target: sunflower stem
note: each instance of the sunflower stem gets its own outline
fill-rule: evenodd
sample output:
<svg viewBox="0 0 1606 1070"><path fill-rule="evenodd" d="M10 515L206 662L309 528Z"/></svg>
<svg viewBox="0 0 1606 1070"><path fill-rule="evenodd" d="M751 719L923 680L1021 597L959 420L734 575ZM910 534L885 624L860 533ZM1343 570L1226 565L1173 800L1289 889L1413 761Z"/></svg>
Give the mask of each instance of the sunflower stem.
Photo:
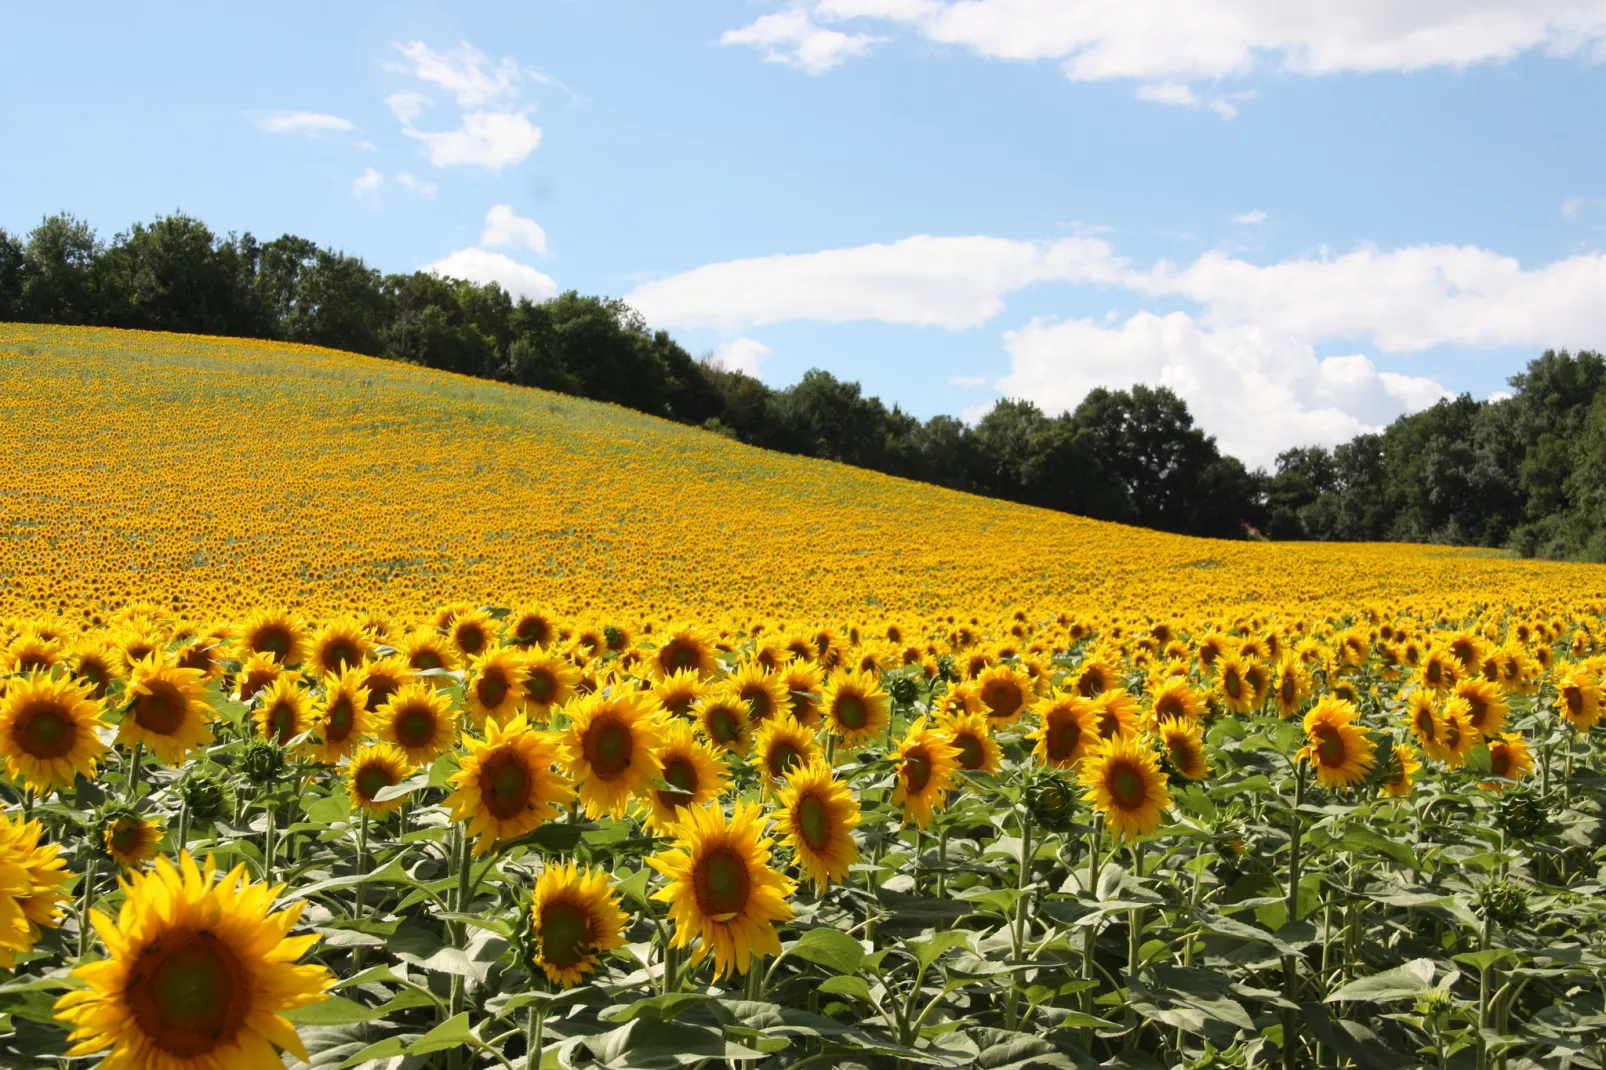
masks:
<svg viewBox="0 0 1606 1070"><path fill-rule="evenodd" d="M266 826L264 834L263 862L264 880L270 886L273 882L274 857L276 848L275 837L277 811L271 800L266 809Z"/></svg>
<svg viewBox="0 0 1606 1070"><path fill-rule="evenodd" d="M547 1008L545 1000L538 1000L530 1005L528 1013L528 1033L526 1063L527 1070L539 1070L544 1046L544 1028Z"/></svg>
<svg viewBox="0 0 1606 1070"><path fill-rule="evenodd" d="M1291 924L1299 921L1298 898L1300 879L1300 855L1302 830L1300 811L1303 802L1306 783L1307 765L1305 761L1295 758L1295 793L1291 816L1289 872L1286 908L1287 923ZM1290 1070L1295 1066L1294 1042L1297 1032L1297 1020L1294 1012L1284 1010L1282 1048L1284 1065ZM1297 973L1294 957L1286 954L1283 958L1285 998L1294 1002Z"/></svg>
<svg viewBox="0 0 1606 1070"><path fill-rule="evenodd" d="M98 858L92 852L87 861L83 881L82 896L79 917L78 956L81 961L88 952L89 934L92 929L90 914L94 904L94 892L97 874Z"/></svg>
<svg viewBox="0 0 1606 1070"><path fill-rule="evenodd" d="M126 786L130 805L136 805L139 799L139 786L143 753L143 743L136 743L130 756L128 773L126 779Z"/></svg>
<svg viewBox="0 0 1606 1070"><path fill-rule="evenodd" d="M471 843L466 824L458 825L456 864L458 882L453 904L459 914L467 915L471 902L471 876L472 870ZM464 999L464 979L459 975L452 975L450 1017L462 1012ZM468 925L459 920L455 925L457 942L465 951L468 941Z"/></svg>

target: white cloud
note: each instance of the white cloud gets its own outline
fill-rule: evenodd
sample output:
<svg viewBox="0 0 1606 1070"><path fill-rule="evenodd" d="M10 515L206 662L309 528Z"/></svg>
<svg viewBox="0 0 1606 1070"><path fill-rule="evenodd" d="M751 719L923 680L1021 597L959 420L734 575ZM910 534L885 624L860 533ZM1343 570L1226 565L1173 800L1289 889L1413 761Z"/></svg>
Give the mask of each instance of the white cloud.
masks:
<svg viewBox="0 0 1606 1070"><path fill-rule="evenodd" d="M487 213L480 239L481 246L521 245L543 255L548 252L547 236L542 227L533 220L518 216L510 206L498 204L492 207Z"/></svg>
<svg viewBox="0 0 1606 1070"><path fill-rule="evenodd" d="M1136 92L1137 98L1151 102L1186 107L1198 107L1202 102L1192 89L1187 84L1176 82L1154 82L1140 85Z"/></svg>
<svg viewBox="0 0 1606 1070"><path fill-rule="evenodd" d="M550 277L501 253L477 248L467 248L455 251L431 263L424 265L421 270L449 277L463 279L483 284L494 281L514 297L527 297L538 302L553 298L558 292L557 283Z"/></svg>
<svg viewBox="0 0 1606 1070"><path fill-rule="evenodd" d="M988 379L984 376L955 375L948 379L950 385L964 389L973 389L987 385Z"/></svg>
<svg viewBox="0 0 1606 1070"><path fill-rule="evenodd" d="M711 363L730 371L740 372L756 378L759 374L761 360L773 353L770 347L754 339L742 336L730 340L719 346L713 354Z"/></svg>
<svg viewBox="0 0 1606 1070"><path fill-rule="evenodd" d="M454 95L462 109L478 109L487 104L511 98L524 73L513 59L505 58L494 63L485 55L466 42L444 52L435 52L422 42L414 41L398 47L409 63L401 68L420 80L438 85ZM412 120L398 115L404 123Z"/></svg>
<svg viewBox="0 0 1606 1070"><path fill-rule="evenodd" d="M1506 391L1498 390L1491 393L1487 400L1492 403L1497 403L1503 401L1510 400L1514 395Z"/></svg>
<svg viewBox="0 0 1606 1070"><path fill-rule="evenodd" d="M1086 320L1056 321L1037 320L1004 336L1012 370L994 385L1005 396L1028 398L1050 413L1073 408L1093 387L1127 388L1139 383L1170 388L1186 401L1199 427L1216 436L1222 449L1252 465L1269 465L1280 450L1302 444L1333 445L1382 426L1400 414L1430 405L1448 392L1432 380L1378 371L1369 358L1359 355L1317 358L1311 346L1285 333L1264 331L1250 325L1208 330L1184 312L1161 315L1143 311L1112 327Z"/></svg>
<svg viewBox="0 0 1606 1070"><path fill-rule="evenodd" d="M383 184L384 180L383 175L370 166L353 183L353 193L360 198L374 196Z"/></svg>
<svg viewBox="0 0 1606 1070"><path fill-rule="evenodd" d="M356 130L355 125L348 120L332 114L294 111L281 111L259 118L257 124L260 129L272 133L300 134L314 137Z"/></svg>
<svg viewBox="0 0 1606 1070"><path fill-rule="evenodd" d="M431 162L437 166L468 164L498 170L524 160L539 146L543 132L521 112L470 111L462 116L462 124L458 129L444 132L427 132L405 127L402 133L425 143Z"/></svg>
<svg viewBox="0 0 1606 1070"><path fill-rule="evenodd" d="M959 330L983 324L1003 309L1002 295L1040 281L1115 282L1124 270L1104 240L1068 237L1052 242L1016 241L1002 238L917 236L889 243L793 255L780 255L718 263L646 283L626 298L652 322L675 326L713 326L732 331L785 320L807 319L837 322L870 319Z"/></svg>
<svg viewBox="0 0 1606 1070"><path fill-rule="evenodd" d="M1575 218L1579 213L1583 205L1582 198L1574 196L1566 199L1561 206L1561 213L1563 217L1570 218Z"/></svg>
<svg viewBox="0 0 1606 1070"><path fill-rule="evenodd" d="M395 177L397 184L413 192L425 197L434 197L438 191L436 184L419 179L409 172L403 171L397 173Z"/></svg>
<svg viewBox="0 0 1606 1070"><path fill-rule="evenodd" d="M905 27L933 41L965 47L987 57L1009 60L1058 60L1073 81L1125 78L1149 81L1219 80L1265 70L1311 76L1348 72L1407 71L1508 61L1526 53L1600 55L1606 39L1606 0L1421 0L1417 2L1291 3L1274 0L816 0L811 9L797 9L800 17L824 22L873 20Z"/></svg>
<svg viewBox="0 0 1606 1070"><path fill-rule="evenodd" d="M842 63L851 56L864 55L878 39L864 34L850 34L821 27L802 8L764 15L745 27L723 33L719 43L726 45L747 45L760 49L766 61L784 63L798 68L810 74L820 74Z"/></svg>
<svg viewBox="0 0 1606 1070"><path fill-rule="evenodd" d="M1233 216L1232 223L1240 225L1257 225L1265 221L1268 217L1266 211L1255 209Z"/></svg>
<svg viewBox="0 0 1606 1070"><path fill-rule="evenodd" d="M386 103L396 119L405 125L410 125L432 103L422 93L405 91L392 94L386 98Z"/></svg>

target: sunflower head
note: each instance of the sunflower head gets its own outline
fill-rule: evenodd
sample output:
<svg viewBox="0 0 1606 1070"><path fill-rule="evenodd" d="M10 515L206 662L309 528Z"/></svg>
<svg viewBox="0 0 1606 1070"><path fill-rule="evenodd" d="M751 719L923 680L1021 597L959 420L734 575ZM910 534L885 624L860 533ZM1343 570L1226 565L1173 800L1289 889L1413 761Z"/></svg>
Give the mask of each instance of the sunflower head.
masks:
<svg viewBox="0 0 1606 1070"><path fill-rule="evenodd" d="M552 982L571 989L600 967L600 955L623 945L626 919L606 871L578 868L570 861L546 868L536 882L532 897L530 945L533 961Z"/></svg>
<svg viewBox="0 0 1606 1070"><path fill-rule="evenodd" d="M712 645L693 629L686 626L668 635L652 653L648 661L649 667L655 677L660 679L688 669L695 672L704 680L713 675L717 665Z"/></svg>
<svg viewBox="0 0 1606 1070"><path fill-rule="evenodd" d="M1324 788L1339 789L1359 784L1368 778L1375 763L1375 749L1365 730L1355 723L1359 713L1353 703L1329 695L1320 700L1306 715L1304 725L1307 743L1296 755L1314 768L1318 782Z"/></svg>
<svg viewBox="0 0 1606 1070"><path fill-rule="evenodd" d="M799 723L809 727L817 726L823 718L822 701L822 689L823 675L819 667L806 660L785 661L779 667L779 673L788 693L792 707L792 715Z"/></svg>
<svg viewBox="0 0 1606 1070"><path fill-rule="evenodd" d="M1205 751L1201 723L1195 718L1164 717L1156 723L1155 734L1167 766L1177 775L1187 780L1199 780L1209 776L1210 768Z"/></svg>
<svg viewBox="0 0 1606 1070"><path fill-rule="evenodd" d="M662 771L661 779L669 788L654 787L647 795L647 825L658 832L670 832L688 807L699 807L716 798L724 791L728 778L723 754L712 746L698 739L690 725L680 720L673 720L663 726L658 756Z"/></svg>
<svg viewBox="0 0 1606 1070"><path fill-rule="evenodd" d="M473 723L482 724L488 719L504 724L512 720L523 708L526 694L527 659L514 650L492 648L471 658L464 684L465 705Z"/></svg>
<svg viewBox="0 0 1606 1070"><path fill-rule="evenodd" d="M992 727L985 716L979 713L964 713L940 718L940 724L958 753L958 765L961 770L971 772L996 773L1002 766L1002 753L992 734Z"/></svg>
<svg viewBox="0 0 1606 1070"><path fill-rule="evenodd" d="M758 724L772 718L790 717L792 704L790 693L783 678L751 661L741 667L724 682L725 687L748 706L750 722Z"/></svg>
<svg viewBox="0 0 1606 1070"><path fill-rule="evenodd" d="M306 652L306 629L304 623L293 614L275 611L262 611L253 615L239 631L239 640L246 654L257 653L271 655L281 666L300 665Z"/></svg>
<svg viewBox="0 0 1606 1070"><path fill-rule="evenodd" d="M7 876L0 888L0 915L8 920L0 929L0 968L13 968L16 954L29 952L42 935L41 928L58 928L66 897L64 887L73 877L59 853L59 845L43 840L44 828L38 820L15 820L0 811L0 867Z"/></svg>
<svg viewBox="0 0 1606 1070"><path fill-rule="evenodd" d="M447 638L434 629L420 629L409 633L401 639L397 647L399 655L413 672L435 672L434 678L443 686L450 683L450 678L438 674L454 672L461 668L458 651Z"/></svg>
<svg viewBox="0 0 1606 1070"><path fill-rule="evenodd" d="M137 869L156 857L163 834L159 825L154 821L143 819L129 808L117 808L104 813L97 827L97 839L106 856L125 869Z"/></svg>
<svg viewBox="0 0 1606 1070"><path fill-rule="evenodd" d="M208 725L212 712L203 694L204 674L199 670L179 668L152 654L132 667L125 693L128 705L119 727L117 742L128 749L141 743L165 765L178 766L191 750L212 743L214 737Z"/></svg>
<svg viewBox="0 0 1606 1070"><path fill-rule="evenodd" d="M256 652L245 657L234 676L234 686L233 698L242 703L248 703L261 691L269 687L283 675L285 670L272 653Z"/></svg>
<svg viewBox="0 0 1606 1070"><path fill-rule="evenodd" d="M406 800L401 796L382 800L375 798L383 791L400 783L412 774L415 765L400 747L387 743L369 743L358 748L352 755L345 772L348 795L353 807L378 817L400 808Z"/></svg>
<svg viewBox="0 0 1606 1070"><path fill-rule="evenodd" d="M767 721L761 725L755 737L755 763L769 784L780 783L791 769L799 765L809 764L821 754L814 732L788 716Z"/></svg>
<svg viewBox="0 0 1606 1070"><path fill-rule="evenodd" d="M549 717L552 709L568 702L576 693L581 681L582 673L570 661L541 647L536 647L525 652L523 679L526 705L533 717L544 720Z"/></svg>
<svg viewBox="0 0 1606 1070"><path fill-rule="evenodd" d="M364 664L360 669L360 684L367 692L365 707L369 713L374 713L411 679L411 670L403 658L394 655Z"/></svg>
<svg viewBox="0 0 1606 1070"><path fill-rule="evenodd" d="M1117 687L1107 690L1091 700L1086 700L1088 715L1099 738L1106 739L1131 736L1139 731L1139 707L1136 700L1123 688Z"/></svg>
<svg viewBox="0 0 1606 1070"><path fill-rule="evenodd" d="M633 796L646 797L651 779L660 778L663 770L657 756L662 730L653 697L647 692L625 691L613 695L601 690L565 708L571 721L563 736L569 772L578 785L580 799L590 816L623 816Z"/></svg>
<svg viewBox="0 0 1606 1070"><path fill-rule="evenodd" d="M652 691L665 712L677 717L691 717L693 705L704 695L705 689L700 676L693 670L687 668L656 681Z"/></svg>
<svg viewBox="0 0 1606 1070"><path fill-rule="evenodd" d="M509 642L523 651L552 645L557 636L557 619L544 610L536 607L527 607L515 612L507 618Z"/></svg>
<svg viewBox="0 0 1606 1070"><path fill-rule="evenodd" d="M1475 676L1466 676L1455 684L1454 694L1468 704L1468 722L1481 738L1492 739L1500 735L1510 710L1503 691L1498 685Z"/></svg>
<svg viewBox="0 0 1606 1070"><path fill-rule="evenodd" d="M1507 732L1488 742L1490 772L1493 776L1507 780L1520 780L1531 774L1535 766L1531 752L1522 733ZM1499 790L1502 786L1497 783L1486 783L1484 787Z"/></svg>
<svg viewBox="0 0 1606 1070"><path fill-rule="evenodd" d="M813 881L822 893L831 882L846 881L857 855L857 847L851 832L861 822L860 806L847 786L834 778L831 768L822 759L791 769L777 797L778 830L783 843L789 848L799 869Z"/></svg>
<svg viewBox="0 0 1606 1070"><path fill-rule="evenodd" d="M451 748L456 740L457 730L456 717L445 694L426 684L413 683L402 686L378 711L376 716L379 738L401 748L411 762L420 765L431 762Z"/></svg>
<svg viewBox="0 0 1606 1070"><path fill-rule="evenodd" d="M312 640L307 659L310 671L316 675L339 674L360 665L367 660L374 645L357 621L331 621Z"/></svg>
<svg viewBox="0 0 1606 1070"><path fill-rule="evenodd" d="M79 774L93 781L100 757L108 750L96 733L104 727L101 701L92 698L87 685L71 678L35 672L11 681L0 695L0 752L8 775L39 794L71 787Z"/></svg>
<svg viewBox="0 0 1606 1070"><path fill-rule="evenodd" d="M862 746L886 731L890 716L891 699L875 677L850 671L836 673L826 685L821 702L827 730L837 735L845 745L852 747Z"/></svg>
<svg viewBox="0 0 1606 1070"><path fill-rule="evenodd" d="M309 730L312 722L312 697L300 686L299 675L287 673L281 676L268 688L258 696L258 704L253 716L259 735L274 742L281 747L289 745L296 737Z"/></svg>
<svg viewBox="0 0 1606 1070"><path fill-rule="evenodd" d="M1100 738L1091 703L1077 695L1054 695L1038 703L1035 708L1039 718L1039 727L1026 738L1035 742L1033 754L1043 764L1059 768L1074 768Z"/></svg>
<svg viewBox="0 0 1606 1070"><path fill-rule="evenodd" d="M1017 720L1031 700L1032 686L1030 681L1011 667L1003 664L989 667L974 679L974 688L976 697L990 722L996 726L1008 725Z"/></svg>
<svg viewBox="0 0 1606 1070"><path fill-rule="evenodd" d="M1198 720L1205 716L1206 708L1202 698L1185 677L1169 676L1152 693L1150 708L1150 720L1156 723L1167 718L1181 720Z"/></svg>
<svg viewBox="0 0 1606 1070"><path fill-rule="evenodd" d="M958 768L959 752L946 733L932 726L927 716L914 720L896 750L896 786L891 802L903 805L906 820L922 830L929 825L936 810L942 809L953 786Z"/></svg>
<svg viewBox="0 0 1606 1070"><path fill-rule="evenodd" d="M465 738L459 770L450 778L455 790L447 800L453 820L469 822L466 834L476 836L475 854L483 853L497 843L516 839L561 813L561 808L575 796L568 779L554 769L564 755L552 734L531 728L522 714L503 726L492 720L486 722L486 739Z"/></svg>
<svg viewBox="0 0 1606 1070"><path fill-rule="evenodd" d="M1167 775L1159 768L1157 756L1148 738L1141 736L1115 736L1099 743L1081 764L1078 776L1085 791L1083 800L1104 815L1110 832L1118 839L1128 839L1152 833L1171 804Z"/></svg>
<svg viewBox="0 0 1606 1070"><path fill-rule="evenodd" d="M369 693L363 685L363 674L360 669L351 669L339 674L326 675L321 683L321 696L313 705L313 722L319 739L310 748L317 760L333 765L351 753L355 746L372 732L372 717L367 707Z"/></svg>
<svg viewBox="0 0 1606 1070"><path fill-rule="evenodd" d="M1395 744L1391 749L1387 779L1382 782L1379 789L1382 795L1392 797L1404 797L1411 793L1414 777L1421 770L1421 764L1414 749L1406 744Z"/></svg>

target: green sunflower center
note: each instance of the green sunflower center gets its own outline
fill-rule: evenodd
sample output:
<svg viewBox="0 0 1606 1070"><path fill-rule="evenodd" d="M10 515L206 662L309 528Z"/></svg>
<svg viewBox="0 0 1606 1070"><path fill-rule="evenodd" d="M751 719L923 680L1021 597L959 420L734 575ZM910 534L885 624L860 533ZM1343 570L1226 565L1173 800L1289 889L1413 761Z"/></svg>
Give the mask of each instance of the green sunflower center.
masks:
<svg viewBox="0 0 1606 1070"><path fill-rule="evenodd" d="M773 710L773 702L770 696L762 687L750 686L740 692L741 697L745 700L748 706L753 720L758 721L769 717Z"/></svg>
<svg viewBox="0 0 1606 1070"><path fill-rule="evenodd" d="M693 763L684 757L677 756L671 758L664 763L662 779L679 790L673 791L659 790L660 803L671 809L691 805L698 785L697 771Z"/></svg>
<svg viewBox="0 0 1606 1070"><path fill-rule="evenodd" d="M590 920L585 910L576 904L565 902L551 902L542 907L539 934L542 957L557 968L566 969L576 967L587 957L591 943Z"/></svg>
<svg viewBox="0 0 1606 1070"><path fill-rule="evenodd" d="M60 757L70 752L75 744L77 735L76 722L58 705L52 702L27 705L16 720L13 732L13 742L23 751L35 759L47 760Z"/></svg>
<svg viewBox="0 0 1606 1070"><path fill-rule="evenodd" d="M732 850L721 848L711 852L703 858L697 869L695 884L702 913L718 918L741 914L747 906L751 887L751 877L746 862Z"/></svg>
<svg viewBox="0 0 1606 1070"><path fill-rule="evenodd" d="M1105 777L1105 787L1117 807L1125 811L1132 811L1141 808L1147 797L1145 782L1141 772L1125 761L1111 766Z"/></svg>
<svg viewBox="0 0 1606 1070"><path fill-rule="evenodd" d="M111 848L119 853L128 854L135 850L138 845L139 831L139 825L131 820L119 820L111 827L109 839Z"/></svg>
<svg viewBox="0 0 1606 1070"><path fill-rule="evenodd" d="M131 711L136 723L142 728L157 735L174 735L184 723L185 705L183 698L172 685L160 680L147 682L148 693L138 695L132 704Z"/></svg>
<svg viewBox="0 0 1606 1070"><path fill-rule="evenodd" d="M712 710L707 717L707 727L710 737L717 743L727 746L733 745L741 739L742 727L738 713L721 705Z"/></svg>
<svg viewBox="0 0 1606 1070"><path fill-rule="evenodd" d="M795 806L796 824L801 837L808 847L816 851L823 851L831 841L831 826L829 809L825 801L815 794L806 794L799 799Z"/></svg>
<svg viewBox="0 0 1606 1070"><path fill-rule="evenodd" d="M529 804L533 779L530 770L519 755L511 751L504 750L497 753L487 760L482 767L480 782L482 798L487 809L499 820L507 820L522 812Z"/></svg>
<svg viewBox="0 0 1606 1070"><path fill-rule="evenodd" d="M500 669L493 669L481 674L475 685L476 695L482 705L495 710L504 701L511 689L510 681Z"/></svg>
<svg viewBox="0 0 1606 1070"><path fill-rule="evenodd" d="M542 668L532 671L526 686L531 698L538 703L546 703L550 701L557 691L557 681L549 670Z"/></svg>
<svg viewBox="0 0 1606 1070"><path fill-rule="evenodd" d="M768 754L767 768L771 777L778 780L784 777L788 771L801 762L801 754L797 747L790 743L784 741L775 745Z"/></svg>
<svg viewBox="0 0 1606 1070"><path fill-rule="evenodd" d="M416 652L410 659L410 663L413 668L421 670L437 669L442 667L444 663L438 652L426 648Z"/></svg>
<svg viewBox="0 0 1606 1070"><path fill-rule="evenodd" d="M630 767L635 745L633 732L628 726L612 716L601 718L593 724L587 733L586 744L587 757L595 773L604 779L614 779L621 775Z"/></svg>
<svg viewBox="0 0 1606 1070"><path fill-rule="evenodd" d="M358 792L364 799L371 801L382 790L396 783L387 769L378 765L367 765L356 771L355 782Z"/></svg>
<svg viewBox="0 0 1606 1070"><path fill-rule="evenodd" d="M360 661L360 653L355 643L344 637L330 639L324 646L321 660L325 669L329 671L341 671Z"/></svg>
<svg viewBox="0 0 1606 1070"><path fill-rule="evenodd" d="M471 655L477 655L485 649L488 639L483 629L477 624L468 624L459 627L455 634L455 640L459 648L465 653Z"/></svg>
<svg viewBox="0 0 1606 1070"><path fill-rule="evenodd" d="M932 780L932 764L930 756L926 749L922 746L908 753L903 760L903 773L908 791L912 793L922 792Z"/></svg>
<svg viewBox="0 0 1606 1070"><path fill-rule="evenodd" d="M1315 738L1314 750L1319 762L1329 768L1344 765L1347 751L1344 739L1336 727L1329 725L1319 725L1312 731Z"/></svg>
<svg viewBox="0 0 1606 1070"><path fill-rule="evenodd" d="M242 965L234 951L210 932L204 931L148 944L131 969L125 991L136 1025L153 1046L176 1059L192 1059L207 1055L231 1043L247 1017L251 997Z"/></svg>
<svg viewBox="0 0 1606 1070"><path fill-rule="evenodd" d="M348 695L340 694L327 709L324 729L326 743L341 743L349 737L355 724L355 716L351 699Z"/></svg>
<svg viewBox="0 0 1606 1070"><path fill-rule="evenodd" d="M275 655L282 662L292 646L293 637L288 629L278 625L268 625L258 631L251 645L255 651Z"/></svg>
<svg viewBox="0 0 1606 1070"><path fill-rule="evenodd" d="M985 760L985 749L981 741L974 735L967 732L955 737L954 742L959 751L959 765L966 770L975 770L981 768Z"/></svg>
<svg viewBox="0 0 1606 1070"><path fill-rule="evenodd" d="M397 739L405 748L416 748L426 746L434 737L436 726L436 719L432 711L420 706L410 706L402 711L394 723L394 731Z"/></svg>
<svg viewBox="0 0 1606 1070"><path fill-rule="evenodd" d="M869 717L868 709L862 698L854 694L843 694L838 696L835 709L836 719L842 727L852 731L862 730L867 724Z"/></svg>

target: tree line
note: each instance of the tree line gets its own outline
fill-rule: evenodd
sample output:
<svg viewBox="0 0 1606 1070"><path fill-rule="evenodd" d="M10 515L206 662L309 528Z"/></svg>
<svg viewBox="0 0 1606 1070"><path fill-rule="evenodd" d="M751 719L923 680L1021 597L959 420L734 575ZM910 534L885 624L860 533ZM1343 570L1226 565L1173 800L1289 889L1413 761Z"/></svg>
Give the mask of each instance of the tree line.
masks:
<svg viewBox="0 0 1606 1070"><path fill-rule="evenodd" d="M249 233L218 235L197 219L175 212L101 240L86 222L65 214L48 217L25 236L0 231L0 320L118 327L283 340L319 345L609 402L774 450L818 457L1007 500L1179 533L1223 537L1425 540L1512 547L1531 555L1606 558L1606 402L1599 355L1546 353L1512 380L1514 397L1490 404L1462 396L1331 450L1315 447L1282 453L1273 473L1249 470L1196 427L1185 403L1167 388L1094 389L1074 410L1050 416L1028 401L1003 400L973 426L946 414L921 420L818 368L782 390L692 354L621 301L569 291L543 303L513 298L500 287L422 273L384 274L355 257L291 234L263 243Z"/></svg>

